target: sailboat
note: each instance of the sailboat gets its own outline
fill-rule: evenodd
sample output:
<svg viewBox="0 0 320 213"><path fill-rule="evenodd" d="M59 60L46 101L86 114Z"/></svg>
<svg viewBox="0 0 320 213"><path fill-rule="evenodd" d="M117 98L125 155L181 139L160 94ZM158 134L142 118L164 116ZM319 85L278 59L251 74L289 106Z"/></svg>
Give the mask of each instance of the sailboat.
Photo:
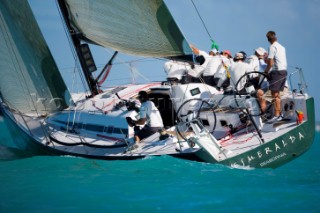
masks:
<svg viewBox="0 0 320 213"><path fill-rule="evenodd" d="M118 159L125 160L141 158L148 156L170 155L176 157L213 163L217 163L239 168L275 168L296 158L309 149L313 142L315 126L313 98L307 95L302 69L299 68L289 75L290 90L282 96L282 107L285 117L280 123L268 124L262 121L262 113L258 110L256 98L252 95L227 94L201 82L191 82L185 79L185 72L177 73L168 73L168 78L161 82L142 84L121 85L103 90L101 84L108 74L118 52L141 56L169 59L187 66L192 63L196 63L189 45L175 22L163 0L138 0L134 1L98 0L57 0L66 28L90 93L71 94L62 78L26 0L16 1L4 0L0 2L1 49L0 69L2 76L0 80L1 102L1 110L14 142L5 146L33 155L66 155L97 159L111 160ZM131 149L135 129L128 124L126 118L138 119L138 103L136 99L139 91L146 91L160 112L165 128L141 141L138 148ZM89 43L116 50L114 54L98 76L94 79L93 74L97 69L91 53Z"/></svg>

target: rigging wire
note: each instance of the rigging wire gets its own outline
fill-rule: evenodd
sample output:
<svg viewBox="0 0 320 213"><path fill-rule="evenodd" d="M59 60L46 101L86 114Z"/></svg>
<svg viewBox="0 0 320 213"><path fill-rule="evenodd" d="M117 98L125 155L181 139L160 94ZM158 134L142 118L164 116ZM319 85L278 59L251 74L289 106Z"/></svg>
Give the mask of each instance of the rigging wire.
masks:
<svg viewBox="0 0 320 213"><path fill-rule="evenodd" d="M72 43L70 35L68 32L66 24L59 6L58 3L58 1L56 1L56 6L60 16L60 18L63 24L62 25L67 38L68 42L70 46L71 51L75 61L75 64L73 73L73 77L72 88L71 93L73 93L74 88L74 84L77 84L76 75L75 77L76 70L77 70L84 89L86 94L89 95L88 90L89 90L88 86L85 82L85 80L83 74L80 70L81 70L78 58L75 50L73 46L73 41ZM70 118L71 120L71 114L72 110L69 110L68 117L66 136L67 136L69 129L69 124L71 123ZM74 107L74 114L72 120L72 129L74 126L75 121L76 119L77 109L78 108Z"/></svg>
<svg viewBox="0 0 320 213"><path fill-rule="evenodd" d="M119 62L112 63L112 65L123 65L127 66L130 71L131 75L132 73L132 80L134 77L133 75L136 74L138 75L148 82L151 82L151 80L149 79L141 73L136 69L133 69L132 65L134 61L135 62L142 61L146 61L151 58L145 59L146 58L139 59L128 61L123 60L119 55L116 60L121 61ZM111 50L110 52L106 47L105 49L106 51L111 54Z"/></svg>
<svg viewBox="0 0 320 213"><path fill-rule="evenodd" d="M205 23L200 14L193 0L191 0L192 3L201 21L211 41L212 40L213 40L207 28Z"/></svg>
<svg viewBox="0 0 320 213"><path fill-rule="evenodd" d="M85 82L85 80L83 74L80 70L81 70L79 62L77 55L73 46L73 42L71 40L70 34L69 34L67 29L66 24L59 6L57 0L56 2L56 6L60 16L60 18L63 24L62 25L65 33L68 40L69 45L73 56L75 61L75 63L77 66L78 73L82 83L83 87L87 94L87 95L89 94L88 91L89 90L88 86Z"/></svg>
<svg viewBox="0 0 320 213"><path fill-rule="evenodd" d="M142 62L144 63L145 62L162 61L160 60L165 61L166 61L166 59L158 58L142 58L140 59L132 60L128 61L118 62L112 63L112 65L120 65L129 64L137 62L141 63ZM61 67L63 68L59 68L59 70L70 70L72 69L71 73L72 72L73 72L74 67ZM96 67L98 68L102 68L106 65L104 64L96 64Z"/></svg>
<svg viewBox="0 0 320 213"><path fill-rule="evenodd" d="M219 46L218 45L213 39L207 28L205 23L198 10L193 0L191 0L192 3L202 23L208 35L211 42L212 42L211 49L214 49L219 50Z"/></svg>

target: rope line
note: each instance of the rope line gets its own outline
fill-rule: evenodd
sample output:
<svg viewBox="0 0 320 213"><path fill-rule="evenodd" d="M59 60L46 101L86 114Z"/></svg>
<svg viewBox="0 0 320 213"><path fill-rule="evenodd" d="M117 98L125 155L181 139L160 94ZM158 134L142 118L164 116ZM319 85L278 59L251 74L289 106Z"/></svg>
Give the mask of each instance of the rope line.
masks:
<svg viewBox="0 0 320 213"><path fill-rule="evenodd" d="M212 39L212 38L206 26L204 21L201 16L193 0L191 0L192 3L201 21L210 39L211 41Z"/></svg>

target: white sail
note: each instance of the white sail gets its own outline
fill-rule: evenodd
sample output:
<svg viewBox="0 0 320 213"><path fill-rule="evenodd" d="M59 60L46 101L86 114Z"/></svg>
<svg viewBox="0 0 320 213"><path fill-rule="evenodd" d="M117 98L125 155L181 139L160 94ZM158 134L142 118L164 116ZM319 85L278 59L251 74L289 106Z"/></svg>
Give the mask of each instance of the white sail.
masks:
<svg viewBox="0 0 320 213"><path fill-rule="evenodd" d="M171 15L163 0L65 0L69 13L69 18L72 26L76 28L81 33L84 38L102 46L112 48L117 51L129 54L136 55L154 57L162 57L181 56L193 53L177 25Z"/></svg>
<svg viewBox="0 0 320 213"><path fill-rule="evenodd" d="M70 95L65 85L51 54L42 35L28 3L26 0L13 1L9 0L0 0L0 7L0 90L3 101L15 109L25 113L36 112L48 112L55 111L66 108L70 99Z"/></svg>

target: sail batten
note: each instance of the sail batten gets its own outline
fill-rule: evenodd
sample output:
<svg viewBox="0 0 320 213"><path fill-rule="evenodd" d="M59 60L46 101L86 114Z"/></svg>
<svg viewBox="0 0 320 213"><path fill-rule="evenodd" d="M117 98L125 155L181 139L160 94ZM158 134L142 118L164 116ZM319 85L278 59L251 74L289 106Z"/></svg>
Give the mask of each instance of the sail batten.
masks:
<svg viewBox="0 0 320 213"><path fill-rule="evenodd" d="M69 23L80 32L84 38L102 46L111 48L117 51L133 55L137 55L151 57L171 57L191 54L192 52L189 46L165 4L162 0L81 0L65 0L69 14Z"/></svg>

